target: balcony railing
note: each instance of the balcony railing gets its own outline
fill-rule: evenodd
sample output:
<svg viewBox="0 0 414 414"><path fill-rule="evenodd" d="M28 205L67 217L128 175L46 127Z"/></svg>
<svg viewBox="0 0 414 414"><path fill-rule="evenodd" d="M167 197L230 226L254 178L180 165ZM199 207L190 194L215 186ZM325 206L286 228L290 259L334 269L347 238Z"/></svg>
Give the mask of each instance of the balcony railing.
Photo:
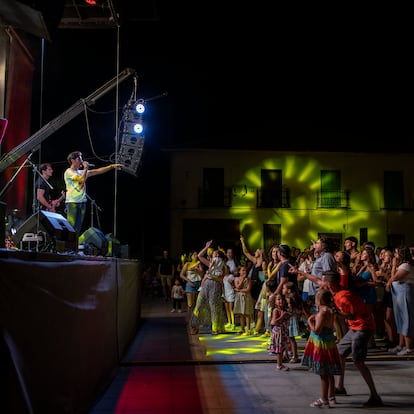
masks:
<svg viewBox="0 0 414 414"><path fill-rule="evenodd" d="M280 191L266 191L254 186L238 185L234 185L234 186L211 190L199 189L199 208L223 208L236 207L241 205L253 208L290 208L290 193L288 189L283 189Z"/></svg>
<svg viewBox="0 0 414 414"><path fill-rule="evenodd" d="M199 189L199 208L225 208L236 207L241 205L253 208L291 208L290 197L290 189L284 188L280 191L271 191L252 186L238 185L234 186L228 187L210 190L210 191ZM325 191L316 193L316 208L327 208L332 209L339 208L346 209L350 208L350 191ZM311 208L314 206L307 206Z"/></svg>
<svg viewBox="0 0 414 414"><path fill-rule="evenodd" d="M350 208L350 191L323 191L316 193L316 204L317 208L343 208L347 209Z"/></svg>
<svg viewBox="0 0 414 414"><path fill-rule="evenodd" d="M290 190L285 188L279 191L271 190L267 190L257 189L257 208L290 208Z"/></svg>

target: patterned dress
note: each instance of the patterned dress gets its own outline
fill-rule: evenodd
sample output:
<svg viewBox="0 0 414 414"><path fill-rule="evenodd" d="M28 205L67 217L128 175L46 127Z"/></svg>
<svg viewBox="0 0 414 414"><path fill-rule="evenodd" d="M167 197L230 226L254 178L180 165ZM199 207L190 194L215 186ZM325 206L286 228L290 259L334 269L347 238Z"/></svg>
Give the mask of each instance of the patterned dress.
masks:
<svg viewBox="0 0 414 414"><path fill-rule="evenodd" d="M342 371L341 366L341 361L336 342L336 338L334 334L334 329L329 327L324 327L318 336L312 330L305 347L301 365L311 368L312 372L319 375L341 375Z"/></svg>
<svg viewBox="0 0 414 414"><path fill-rule="evenodd" d="M288 349L288 344L290 343L289 336L289 326L290 314L284 310L284 316L276 324L272 324L272 321L270 323L272 327L268 352L276 354L282 353ZM280 314L281 310L275 307L272 311L272 319L276 318Z"/></svg>
<svg viewBox="0 0 414 414"><path fill-rule="evenodd" d="M191 332L195 334L198 333L200 325L206 326L210 325L212 334L225 333L225 322L224 309L222 299L222 280L221 278L224 261L220 258L214 258L214 259L208 272L202 283L200 292L199 292L194 310L190 320Z"/></svg>

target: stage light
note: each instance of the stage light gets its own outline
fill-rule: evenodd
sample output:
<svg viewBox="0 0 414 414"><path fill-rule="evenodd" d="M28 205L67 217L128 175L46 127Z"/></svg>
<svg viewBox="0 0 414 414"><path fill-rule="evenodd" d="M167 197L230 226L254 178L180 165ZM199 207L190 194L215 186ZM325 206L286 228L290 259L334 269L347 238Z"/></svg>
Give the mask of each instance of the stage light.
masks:
<svg viewBox="0 0 414 414"><path fill-rule="evenodd" d="M136 102L135 109L138 114L141 114L145 112L145 108L144 101L142 100L140 100Z"/></svg>
<svg viewBox="0 0 414 414"><path fill-rule="evenodd" d="M139 100L135 102L131 102L124 108L123 119L123 127L122 132L124 133L141 135L144 130L143 118L142 114L144 113L145 109L144 100Z"/></svg>
<svg viewBox="0 0 414 414"><path fill-rule="evenodd" d="M134 125L133 129L135 133L140 134L143 132L143 125L141 123L138 123L134 124Z"/></svg>
<svg viewBox="0 0 414 414"><path fill-rule="evenodd" d="M96 0L85 0L85 4L86 3L90 5L95 6L97 4Z"/></svg>
<svg viewBox="0 0 414 414"><path fill-rule="evenodd" d="M125 122L123 128L122 132L124 133L131 134L140 135L142 134L144 129L143 126L142 120L136 120L132 122Z"/></svg>

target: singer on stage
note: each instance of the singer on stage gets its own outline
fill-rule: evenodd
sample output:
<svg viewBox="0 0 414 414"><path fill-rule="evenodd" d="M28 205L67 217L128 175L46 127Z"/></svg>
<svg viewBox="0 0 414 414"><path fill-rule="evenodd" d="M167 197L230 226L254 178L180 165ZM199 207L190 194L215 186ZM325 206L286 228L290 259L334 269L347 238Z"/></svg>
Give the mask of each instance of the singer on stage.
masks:
<svg viewBox="0 0 414 414"><path fill-rule="evenodd" d="M67 219L79 236L81 232L86 210L87 197L86 190L86 180L90 177L108 172L112 169L120 170L122 166L121 164L113 164L95 169L89 169L89 167L94 165L82 160L82 153L79 151L74 151L69 154L67 159L70 166L64 173L64 179L66 187L66 207Z"/></svg>

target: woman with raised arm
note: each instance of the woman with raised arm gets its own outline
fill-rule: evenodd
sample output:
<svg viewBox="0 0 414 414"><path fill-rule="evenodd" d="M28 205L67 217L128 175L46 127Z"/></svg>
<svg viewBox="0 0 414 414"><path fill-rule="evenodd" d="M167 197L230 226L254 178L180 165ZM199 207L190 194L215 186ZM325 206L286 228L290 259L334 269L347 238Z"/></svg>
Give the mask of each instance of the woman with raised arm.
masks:
<svg viewBox="0 0 414 414"><path fill-rule="evenodd" d="M206 243L204 248L198 254L198 259L208 268L201 283L201 287L193 313L191 316L190 327L191 334L198 334L200 323L208 318L211 322L211 333L214 335L225 332L225 320L222 300L223 288L223 281L225 261L225 254L220 250L214 248L210 259L205 257L207 251L212 245L212 239Z"/></svg>

